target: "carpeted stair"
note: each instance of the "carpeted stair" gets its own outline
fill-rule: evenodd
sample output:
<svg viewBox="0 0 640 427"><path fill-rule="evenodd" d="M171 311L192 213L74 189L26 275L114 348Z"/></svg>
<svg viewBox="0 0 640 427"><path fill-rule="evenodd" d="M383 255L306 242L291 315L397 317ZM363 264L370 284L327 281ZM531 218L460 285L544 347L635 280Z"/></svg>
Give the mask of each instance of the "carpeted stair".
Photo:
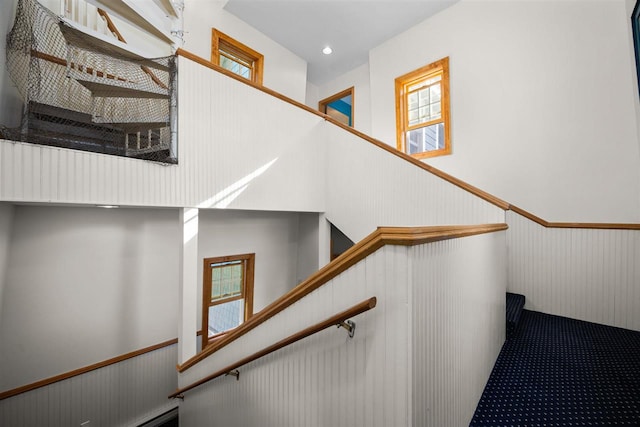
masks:
<svg viewBox="0 0 640 427"><path fill-rule="evenodd" d="M522 311L525 305L525 296L520 294L510 293L506 293L506 336L508 340L513 333L520 320Z"/></svg>

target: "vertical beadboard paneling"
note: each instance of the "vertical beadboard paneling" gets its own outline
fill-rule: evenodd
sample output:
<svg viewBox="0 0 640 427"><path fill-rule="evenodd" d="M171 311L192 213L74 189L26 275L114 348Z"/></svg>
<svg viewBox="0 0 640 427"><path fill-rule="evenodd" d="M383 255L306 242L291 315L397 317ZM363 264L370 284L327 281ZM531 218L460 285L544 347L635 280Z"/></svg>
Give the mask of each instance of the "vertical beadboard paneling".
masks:
<svg viewBox="0 0 640 427"><path fill-rule="evenodd" d="M77 426L86 421L90 421L89 426L136 426L175 407L178 403L167 400L167 395L177 387L177 377L175 371L177 360L177 345L175 344L142 355L9 398L0 401L0 425L15 427L40 427Z"/></svg>
<svg viewBox="0 0 640 427"><path fill-rule="evenodd" d="M506 261L505 232L500 232L418 246L412 249L412 358L412 409L414 426L465 426L469 423L504 340L505 320Z"/></svg>
<svg viewBox="0 0 640 427"><path fill-rule="evenodd" d="M545 228L510 210L508 214L509 291L524 294L526 298L526 308L553 314L640 331L640 230L575 229Z"/></svg>
<svg viewBox="0 0 640 427"><path fill-rule="evenodd" d="M378 226L410 226L496 223L504 223L504 211L472 194L420 168L326 122L323 130L327 147L327 205L326 214L327 218L356 242Z"/></svg>
<svg viewBox="0 0 640 427"><path fill-rule="evenodd" d="M504 294L506 287L505 233L501 232L414 247L385 246L337 277L213 355L180 374L180 384L184 386L354 304L374 295L379 299L376 308L354 318L357 325L355 337L349 340L344 331L331 328L240 368L240 380L230 377L221 377L186 393L181 409L182 427L231 426L319 426L460 426L468 424L504 338Z"/></svg>
<svg viewBox="0 0 640 427"><path fill-rule="evenodd" d="M231 377L222 377L189 392L181 406L181 426L188 426L317 426L406 426L410 423L408 411L409 387L407 348L409 330L406 303L408 289L407 248L388 246L376 252L344 273L220 351L181 374L180 383L185 385L262 348L301 329L324 319L373 295L378 296L377 308L353 318L357 325L355 337L351 340L343 329L330 328L318 334L240 368L240 382Z"/></svg>

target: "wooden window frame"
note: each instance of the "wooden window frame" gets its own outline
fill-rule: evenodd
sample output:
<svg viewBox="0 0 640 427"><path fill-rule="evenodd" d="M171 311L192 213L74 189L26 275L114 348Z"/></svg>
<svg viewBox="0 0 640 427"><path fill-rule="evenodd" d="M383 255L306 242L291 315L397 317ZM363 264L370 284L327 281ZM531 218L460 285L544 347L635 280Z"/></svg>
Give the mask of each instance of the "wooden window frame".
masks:
<svg viewBox="0 0 640 427"><path fill-rule="evenodd" d="M450 113L449 57L446 57L437 61L401 76L395 79L396 117L397 141L397 149L408 154L406 148L406 131L417 129L440 123L444 123L444 148L436 150L410 154L412 157L420 159L450 154L451 150ZM417 125L411 126L408 125L407 97L407 88L412 85L421 80L425 80L439 75L442 75L441 92L441 118Z"/></svg>
<svg viewBox="0 0 640 427"><path fill-rule="evenodd" d="M229 52L237 58L242 59L251 70L251 77L249 80L259 85L263 84L263 76L264 56L256 51L218 30L213 27L212 34L211 63L220 66L220 60L221 50Z"/></svg>
<svg viewBox="0 0 640 427"><path fill-rule="evenodd" d="M206 258L203 261L203 275L202 318L201 336L203 349L211 342L227 333L229 331L224 331L211 337L208 336L209 314L209 307L228 302L244 298L244 312L243 321L246 321L253 316L254 275L255 265L255 253ZM242 261L244 268L244 281L241 295L211 303L211 287L212 283L211 264L225 263L234 261Z"/></svg>
<svg viewBox="0 0 640 427"><path fill-rule="evenodd" d="M324 114L328 114L326 109L328 105L335 101L343 98L350 95L352 100L351 107L351 123L349 126L353 128L355 122L354 118L355 114L355 89L353 86L349 88L342 91L331 96L321 100L318 104L318 110Z"/></svg>

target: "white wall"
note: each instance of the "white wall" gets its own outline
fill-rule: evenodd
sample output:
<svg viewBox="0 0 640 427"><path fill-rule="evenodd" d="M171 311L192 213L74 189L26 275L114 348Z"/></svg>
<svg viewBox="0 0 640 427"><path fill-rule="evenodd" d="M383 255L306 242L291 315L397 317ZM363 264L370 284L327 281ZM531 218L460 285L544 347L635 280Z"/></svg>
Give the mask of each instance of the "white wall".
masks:
<svg viewBox="0 0 640 427"><path fill-rule="evenodd" d="M302 275L311 273L306 262L299 263L298 252L306 253L313 252L315 244L312 238L299 239L300 227L300 217L298 213L221 210L212 209L210 210L200 210L199 219L198 248L199 253L198 288L199 301L198 308L199 314L202 306L202 262L203 258L250 253L256 253L254 279L254 314L259 311L298 284L298 268L303 266L307 270Z"/></svg>
<svg viewBox="0 0 640 427"><path fill-rule="evenodd" d="M232 14L222 8L227 1L215 0L186 0L184 11L185 49L206 59L211 59L211 29L215 28L264 55L264 64L263 85L304 104L306 93L306 62Z"/></svg>
<svg viewBox="0 0 640 427"><path fill-rule="evenodd" d="M297 277L296 284L300 283L320 268L320 264L319 251L321 251L319 226L320 220L320 215L315 213L301 213L299 216L298 241L298 249L297 256L298 260L297 267Z"/></svg>
<svg viewBox="0 0 640 427"><path fill-rule="evenodd" d="M178 321L178 214L175 210L111 209L68 207L16 206L5 280L5 288L0 320L0 365L4 367L0 380L0 390L6 390L66 372L174 338Z"/></svg>
<svg viewBox="0 0 640 427"><path fill-rule="evenodd" d="M354 128L366 134L371 134L371 110L369 64L366 63L319 87L309 84L307 91L307 105L317 110L319 101L354 86L354 102L353 107L354 115L353 120Z"/></svg>
<svg viewBox="0 0 640 427"><path fill-rule="evenodd" d="M8 257L10 249L10 241L11 237L14 213L14 209L13 205L5 203L0 203L0 311L2 306Z"/></svg>
<svg viewBox="0 0 640 427"><path fill-rule="evenodd" d="M2 65L0 69L0 126L13 127L19 126L22 113L22 100L15 86L11 80L6 65L6 36L12 27L15 16L17 0L5 0L0 3L0 61Z"/></svg>
<svg viewBox="0 0 640 427"><path fill-rule="evenodd" d="M372 50L370 56L373 136L395 146L395 119L394 78L445 56L450 56L451 93L452 155L433 159L428 162L465 181L551 221L614 222L640 222L640 162L636 108L638 94L635 86L629 34L629 19L624 0L579 2L499 1L468 1L464 0Z"/></svg>

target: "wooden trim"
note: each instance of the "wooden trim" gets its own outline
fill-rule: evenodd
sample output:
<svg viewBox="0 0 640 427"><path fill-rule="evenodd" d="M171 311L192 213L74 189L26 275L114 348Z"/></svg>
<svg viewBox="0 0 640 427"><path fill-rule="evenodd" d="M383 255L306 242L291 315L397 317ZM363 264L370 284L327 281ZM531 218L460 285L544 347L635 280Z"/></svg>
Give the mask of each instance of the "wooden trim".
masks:
<svg viewBox="0 0 640 427"><path fill-rule="evenodd" d="M97 8L98 13L106 22L108 30L120 41L124 43L126 43L125 39L119 31L116 26L110 18L107 12L101 8Z"/></svg>
<svg viewBox="0 0 640 427"><path fill-rule="evenodd" d="M68 63L65 59L61 58L32 49L31 52L31 56L35 58L40 59L59 65L67 67ZM101 77L105 77L108 79L117 80L127 82L127 80L121 77L115 76L111 74L106 74L102 71L98 70L95 70L96 76ZM94 69L91 67L85 67L82 65L76 65L75 63L71 63L70 66L77 70L81 67L87 74L94 74Z"/></svg>
<svg viewBox="0 0 640 427"><path fill-rule="evenodd" d="M380 248L385 245L401 245L410 246L443 240L499 231L508 229L506 224L486 224L488 225L419 227L412 228L392 227L381 227L343 253L334 260L287 293L282 296L244 323L236 328L178 367L179 372L183 372L223 347L247 333L262 323L285 309Z"/></svg>
<svg viewBox="0 0 640 427"><path fill-rule="evenodd" d="M333 95L319 101L318 104L318 109L321 113L326 114L326 107L331 103L337 100L339 100L347 96L351 95L352 102L351 105L351 114L350 118L351 122L350 127L354 127L355 123L355 87L353 86Z"/></svg>
<svg viewBox="0 0 640 427"><path fill-rule="evenodd" d="M273 90L246 80L202 58L183 49L179 48L176 54L234 79L299 108L314 114L387 152L400 158L494 205L503 210L512 210L543 226L551 228L582 228L605 229L623 229L636 230L640 229L640 224L626 223L615 224L601 223L570 223L548 222L518 207L511 205L505 201L423 162L396 149L385 143L337 121L315 109L285 96Z"/></svg>
<svg viewBox="0 0 640 427"><path fill-rule="evenodd" d="M61 381L80 375L111 365L166 347L173 345L178 343L178 339L176 338L163 342L128 353L100 362L42 380L0 393L0 400L8 398L52 384Z"/></svg>
<svg viewBox="0 0 640 427"><path fill-rule="evenodd" d="M549 222L541 218L536 216L529 212L511 204L510 210L546 228L560 228L583 229L604 229L611 230L615 229L620 230L640 230L640 224L628 223L584 223L562 222Z"/></svg>
<svg viewBox="0 0 640 427"><path fill-rule="evenodd" d="M98 14L106 21L107 27L112 34L121 42L126 44L126 41L115 25L106 11L98 7L97 10ZM152 80L155 84L164 89L169 89L147 66L142 65L141 67L142 71L146 73Z"/></svg>
<svg viewBox="0 0 640 427"><path fill-rule="evenodd" d="M257 352L238 361L204 378L185 387L178 389L168 397L175 398L190 390L216 378L226 374L242 366L305 338L332 326L339 324L350 318L367 311L375 307L377 303L376 297L372 297L346 310L328 318L321 322L304 329Z"/></svg>

